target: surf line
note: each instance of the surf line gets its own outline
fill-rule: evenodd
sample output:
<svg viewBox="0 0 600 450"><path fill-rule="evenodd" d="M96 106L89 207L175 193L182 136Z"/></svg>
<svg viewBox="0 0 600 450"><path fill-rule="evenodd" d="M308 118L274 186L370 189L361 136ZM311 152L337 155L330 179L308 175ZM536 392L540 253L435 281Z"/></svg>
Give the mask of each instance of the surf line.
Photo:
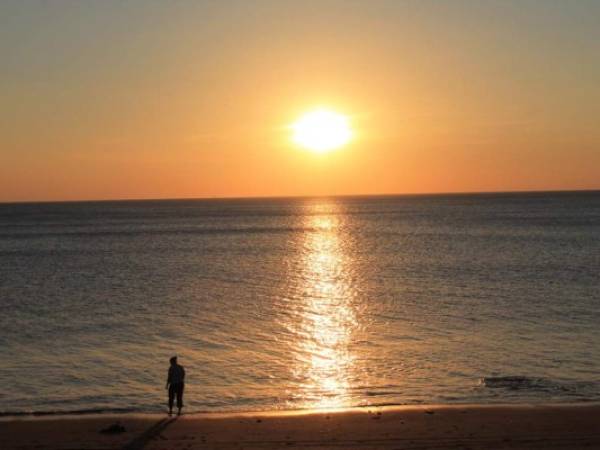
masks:
<svg viewBox="0 0 600 450"><path fill-rule="evenodd" d="M170 425L177 420L177 416L173 418L165 418L160 420L152 426L139 436L135 438L125 445L121 450L142 450L146 446L148 442L163 431Z"/></svg>

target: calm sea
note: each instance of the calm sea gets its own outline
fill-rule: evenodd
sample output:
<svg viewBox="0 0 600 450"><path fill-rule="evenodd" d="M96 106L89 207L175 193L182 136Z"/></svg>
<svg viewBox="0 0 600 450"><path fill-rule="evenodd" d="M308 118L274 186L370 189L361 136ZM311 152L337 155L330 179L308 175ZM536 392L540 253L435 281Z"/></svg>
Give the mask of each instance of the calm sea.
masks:
<svg viewBox="0 0 600 450"><path fill-rule="evenodd" d="M429 403L556 402L600 401L600 192L565 193L284 199L139 201L0 205L0 412L165 411L165 381L169 357L177 353L187 372L186 411L235 411Z"/></svg>

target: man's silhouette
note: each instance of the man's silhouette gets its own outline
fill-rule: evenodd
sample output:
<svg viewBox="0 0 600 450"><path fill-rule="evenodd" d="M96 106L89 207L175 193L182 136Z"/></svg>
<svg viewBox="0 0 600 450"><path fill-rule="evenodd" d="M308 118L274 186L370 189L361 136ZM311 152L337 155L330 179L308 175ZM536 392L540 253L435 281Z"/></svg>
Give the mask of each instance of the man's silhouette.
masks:
<svg viewBox="0 0 600 450"><path fill-rule="evenodd" d="M181 365L177 364L177 356L173 356L170 360L170 366L168 372L168 376L166 385L166 389L168 389L169 407L169 415L172 415L173 404L175 396L177 396L178 415L180 415L183 404L183 396L185 372L184 368Z"/></svg>

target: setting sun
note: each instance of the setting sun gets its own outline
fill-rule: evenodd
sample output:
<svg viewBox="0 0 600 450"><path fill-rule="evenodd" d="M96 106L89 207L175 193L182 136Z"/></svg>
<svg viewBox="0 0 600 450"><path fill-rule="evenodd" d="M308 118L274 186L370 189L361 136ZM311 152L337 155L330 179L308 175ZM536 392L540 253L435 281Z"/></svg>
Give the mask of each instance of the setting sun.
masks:
<svg viewBox="0 0 600 450"><path fill-rule="evenodd" d="M348 118L340 114L328 110L320 109L305 114L301 117L292 125L293 133L293 141L298 145L302 147L316 152L321 153L336 149L343 146L348 143L352 136L352 132L350 127Z"/></svg>

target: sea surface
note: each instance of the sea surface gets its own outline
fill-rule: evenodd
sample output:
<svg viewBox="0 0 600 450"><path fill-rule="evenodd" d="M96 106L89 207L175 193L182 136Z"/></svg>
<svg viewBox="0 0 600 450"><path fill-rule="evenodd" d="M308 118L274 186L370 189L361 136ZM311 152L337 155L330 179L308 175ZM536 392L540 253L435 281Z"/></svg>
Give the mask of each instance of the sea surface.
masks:
<svg viewBox="0 0 600 450"><path fill-rule="evenodd" d="M600 401L600 192L220 200L131 201L0 205L0 414L108 411L165 412L168 359L175 353L186 370L185 411L243 411L434 403L527 403Z"/></svg>

